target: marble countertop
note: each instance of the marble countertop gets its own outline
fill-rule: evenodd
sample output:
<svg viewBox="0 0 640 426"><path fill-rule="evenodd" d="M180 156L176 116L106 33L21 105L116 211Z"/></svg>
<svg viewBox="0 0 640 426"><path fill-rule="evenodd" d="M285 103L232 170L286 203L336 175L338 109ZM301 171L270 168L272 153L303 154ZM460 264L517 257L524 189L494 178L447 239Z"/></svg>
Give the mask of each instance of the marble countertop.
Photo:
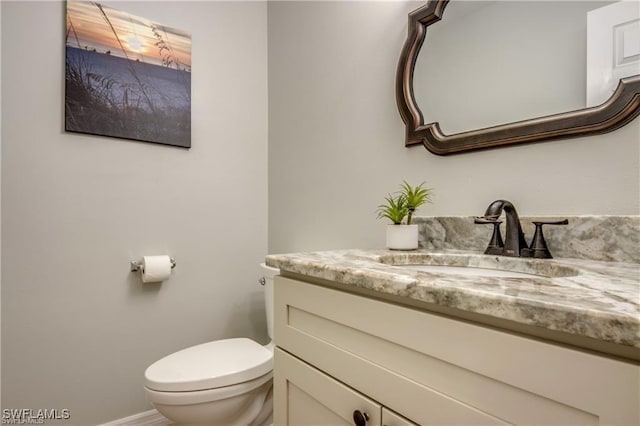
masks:
<svg viewBox="0 0 640 426"><path fill-rule="evenodd" d="M604 262L575 259L555 259L549 260L523 259L452 250L438 252L427 250L408 252L384 250L342 250L270 255L266 257L266 264L287 272L334 282L346 290L358 288L374 291L382 297L392 295L396 303L400 300L423 302L518 323L628 347L634 351L640 347L640 264ZM452 273L430 272L404 269L400 266L410 264L432 264L480 267L530 273L530 277L499 277L471 276Z"/></svg>

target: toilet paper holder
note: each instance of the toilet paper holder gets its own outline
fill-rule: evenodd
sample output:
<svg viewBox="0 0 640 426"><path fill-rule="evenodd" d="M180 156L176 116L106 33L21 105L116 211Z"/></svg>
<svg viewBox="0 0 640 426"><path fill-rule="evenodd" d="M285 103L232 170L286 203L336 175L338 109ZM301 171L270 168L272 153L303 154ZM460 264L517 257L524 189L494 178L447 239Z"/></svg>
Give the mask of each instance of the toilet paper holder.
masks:
<svg viewBox="0 0 640 426"><path fill-rule="evenodd" d="M134 261L130 261L130 271L133 272L142 271L143 269L143 265L141 261L137 261L133 260ZM171 268L173 270L176 266L176 262L174 258L170 258Z"/></svg>

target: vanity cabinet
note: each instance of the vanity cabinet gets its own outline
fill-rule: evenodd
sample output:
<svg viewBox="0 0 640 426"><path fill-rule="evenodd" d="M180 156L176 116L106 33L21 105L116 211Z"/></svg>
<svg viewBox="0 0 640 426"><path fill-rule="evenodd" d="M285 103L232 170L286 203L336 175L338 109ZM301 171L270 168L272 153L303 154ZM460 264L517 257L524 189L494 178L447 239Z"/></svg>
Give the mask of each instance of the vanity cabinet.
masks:
<svg viewBox="0 0 640 426"><path fill-rule="evenodd" d="M275 340L277 344L274 359L274 425L328 424L353 424L353 412L357 410L368 415L367 425L486 425L507 424L566 425L640 425L640 369L638 365L430 313L427 309L411 307L288 278L277 276L275 284Z"/></svg>

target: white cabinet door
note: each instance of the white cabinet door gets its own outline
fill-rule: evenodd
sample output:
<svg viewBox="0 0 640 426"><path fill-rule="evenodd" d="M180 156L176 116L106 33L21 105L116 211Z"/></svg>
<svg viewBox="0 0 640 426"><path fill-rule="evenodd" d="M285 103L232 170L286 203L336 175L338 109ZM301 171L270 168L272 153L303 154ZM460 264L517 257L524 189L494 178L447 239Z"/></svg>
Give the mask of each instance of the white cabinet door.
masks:
<svg viewBox="0 0 640 426"><path fill-rule="evenodd" d="M418 425L391 411L383 406L382 411L382 425L385 426L418 426Z"/></svg>
<svg viewBox="0 0 640 426"><path fill-rule="evenodd" d="M276 374L274 378L274 424L279 426L284 425L309 425L326 426L355 425L354 414L358 412L362 420L367 419L360 425L373 426L381 426L381 406L350 388L276 347L274 353L274 370Z"/></svg>

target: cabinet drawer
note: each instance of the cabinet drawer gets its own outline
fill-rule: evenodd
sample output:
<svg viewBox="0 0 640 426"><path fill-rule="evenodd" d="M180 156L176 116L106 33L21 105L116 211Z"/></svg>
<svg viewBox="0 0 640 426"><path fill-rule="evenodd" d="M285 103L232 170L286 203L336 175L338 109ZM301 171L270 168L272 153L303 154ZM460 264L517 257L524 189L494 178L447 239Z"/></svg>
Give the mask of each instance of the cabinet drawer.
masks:
<svg viewBox="0 0 640 426"><path fill-rule="evenodd" d="M345 425L353 425L353 414L356 409L368 418L367 425L381 425L381 406L375 402L281 350L277 347L274 352L274 368L281 373L274 377L274 398L276 406L274 408L274 425L330 425L334 426Z"/></svg>
<svg viewBox="0 0 640 426"><path fill-rule="evenodd" d="M275 337L277 345L420 425L436 424L638 424L640 370L637 366L434 315L430 313L277 276L275 287Z"/></svg>

